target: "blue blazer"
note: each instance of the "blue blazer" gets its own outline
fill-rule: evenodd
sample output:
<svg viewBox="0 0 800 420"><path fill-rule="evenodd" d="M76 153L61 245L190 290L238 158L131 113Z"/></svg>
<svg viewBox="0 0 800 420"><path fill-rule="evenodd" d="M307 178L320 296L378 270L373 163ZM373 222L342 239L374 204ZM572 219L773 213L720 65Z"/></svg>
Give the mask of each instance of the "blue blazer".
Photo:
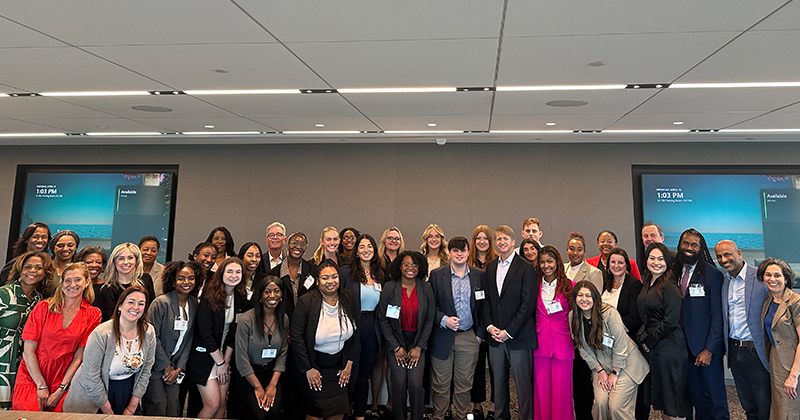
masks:
<svg viewBox="0 0 800 420"><path fill-rule="evenodd" d="M768 295L768 290L764 284L757 281L756 276L757 268L747 264L745 276L745 305L746 309L747 325L754 341L758 357L768 372L770 368L768 355L765 353L764 338L764 330L761 317L761 312ZM728 302L730 281L728 276L724 276L722 286L722 311L725 352L729 355L728 348L728 333L730 328L728 316L729 308Z"/></svg>
<svg viewBox="0 0 800 420"><path fill-rule="evenodd" d="M713 265L700 259L689 281L685 297L683 297L682 310L685 334L689 348L695 356L704 350L709 350L712 354L721 356L725 348L723 343L725 335L723 331L722 300L721 293L723 278L722 273ZM693 284L703 284L705 289L705 297L691 297L689 289ZM702 278L699 273L701 264L704 264ZM680 282L682 271L677 275Z"/></svg>
<svg viewBox="0 0 800 420"><path fill-rule="evenodd" d="M432 271L429 277L429 282L433 290L436 307L431 336L428 350L432 357L442 360L447 359L454 343L455 332L440 325L443 317L457 316L453 294L451 265L447 264ZM488 298L488 292L484 290L485 272L475 267L469 266L470 292L470 305L475 335L485 341L488 334L482 321L484 303ZM484 291L484 299L476 300L475 291Z"/></svg>

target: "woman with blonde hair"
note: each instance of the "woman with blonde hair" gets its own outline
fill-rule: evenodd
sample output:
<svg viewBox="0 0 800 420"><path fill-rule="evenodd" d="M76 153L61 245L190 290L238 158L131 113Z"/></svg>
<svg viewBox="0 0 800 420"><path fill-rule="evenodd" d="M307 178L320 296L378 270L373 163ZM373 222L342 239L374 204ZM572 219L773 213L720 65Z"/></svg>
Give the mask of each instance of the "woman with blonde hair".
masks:
<svg viewBox="0 0 800 420"><path fill-rule="evenodd" d="M425 230L422 236L423 243L420 247L420 252L427 257L428 267L428 275L434 269L449 263L449 256L447 250L447 243L443 229L436 224L430 224Z"/></svg>
<svg viewBox="0 0 800 420"><path fill-rule="evenodd" d="M384 269L388 271L391 264L397 257L401 253L405 250L403 237L399 229L393 226L386 229L383 233L378 243L378 255L381 260L381 263Z"/></svg>
<svg viewBox="0 0 800 420"><path fill-rule="evenodd" d="M343 264L343 261L338 251L340 240L337 228L330 226L323 229L319 240L320 244L313 255L314 264L318 265L325 259L331 259L339 265Z"/></svg>
<svg viewBox="0 0 800 420"><path fill-rule="evenodd" d="M88 270L83 263L74 263L67 266L62 273L61 281L52 298L39 302L28 317L22 336L24 342L23 359L18 372L12 403L12 410L37 411L62 411L64 397L75 374L82 362L84 350L90 333L100 324L100 310L90 305L95 299Z"/></svg>
<svg viewBox="0 0 800 420"><path fill-rule="evenodd" d="M155 296L153 281L149 274L143 272L143 264L140 250L137 245L130 243L122 243L114 248L109 259L109 263L105 271L105 281L98 294L94 305L101 310L103 322L109 320L116 310L117 301L127 287L131 285L141 285L148 291L149 296Z"/></svg>

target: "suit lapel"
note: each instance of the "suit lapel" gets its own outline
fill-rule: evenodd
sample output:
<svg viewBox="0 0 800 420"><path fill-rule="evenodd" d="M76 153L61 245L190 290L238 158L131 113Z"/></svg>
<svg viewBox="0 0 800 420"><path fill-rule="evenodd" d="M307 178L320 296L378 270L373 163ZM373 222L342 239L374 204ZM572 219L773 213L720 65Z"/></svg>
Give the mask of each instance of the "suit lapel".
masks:
<svg viewBox="0 0 800 420"><path fill-rule="evenodd" d="M788 303L789 297L784 293L784 297L778 307L774 316L771 326L774 329L776 325L779 320L784 314L788 309Z"/></svg>
<svg viewBox="0 0 800 420"><path fill-rule="evenodd" d="M588 272L588 264L584 262L581 266L577 273L575 277L576 281L587 280Z"/></svg>
<svg viewBox="0 0 800 420"><path fill-rule="evenodd" d="M521 257L514 253L512 253L512 259L510 265L503 282L503 286L500 295L501 297L505 293L508 284L511 279L515 278L517 272L520 268L521 261Z"/></svg>
<svg viewBox="0 0 800 420"><path fill-rule="evenodd" d="M447 293L448 302L451 306L454 314L456 313L455 302L453 291L452 282L452 270L449 264L445 272L446 276L442 280L444 283L444 287Z"/></svg>

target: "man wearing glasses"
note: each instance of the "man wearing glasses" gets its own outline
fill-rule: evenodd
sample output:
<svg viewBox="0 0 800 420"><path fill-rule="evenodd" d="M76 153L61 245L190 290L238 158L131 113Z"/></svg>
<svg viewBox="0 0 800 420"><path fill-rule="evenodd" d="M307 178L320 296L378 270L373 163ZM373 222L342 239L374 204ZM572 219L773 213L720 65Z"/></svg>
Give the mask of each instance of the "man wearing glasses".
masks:
<svg viewBox="0 0 800 420"><path fill-rule="evenodd" d="M262 262L264 266L264 271L268 272L275 267L281 264L285 256L284 253L284 246L287 240L286 235L286 229L284 224L276 221L267 226L265 242L268 248L267 252L262 255Z"/></svg>

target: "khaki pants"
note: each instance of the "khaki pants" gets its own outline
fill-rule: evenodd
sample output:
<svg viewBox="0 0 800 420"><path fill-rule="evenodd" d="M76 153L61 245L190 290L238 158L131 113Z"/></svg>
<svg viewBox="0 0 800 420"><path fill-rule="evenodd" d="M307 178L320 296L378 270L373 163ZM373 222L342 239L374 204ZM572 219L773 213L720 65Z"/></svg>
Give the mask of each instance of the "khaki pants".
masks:
<svg viewBox="0 0 800 420"><path fill-rule="evenodd" d="M454 343L447 359L442 360L431 356L431 382L433 413L432 420L442 420L450 402L450 384L452 380L454 386L453 397L453 415L455 419L465 419L470 406L472 384L480 346L473 330L469 330L462 332L456 332Z"/></svg>
<svg viewBox="0 0 800 420"><path fill-rule="evenodd" d="M594 388L594 394L593 417L598 420L634 420L638 386L634 380L627 374L624 371L620 372L615 389L610 393L603 390L598 383L598 374L594 369L592 372L592 380Z"/></svg>

